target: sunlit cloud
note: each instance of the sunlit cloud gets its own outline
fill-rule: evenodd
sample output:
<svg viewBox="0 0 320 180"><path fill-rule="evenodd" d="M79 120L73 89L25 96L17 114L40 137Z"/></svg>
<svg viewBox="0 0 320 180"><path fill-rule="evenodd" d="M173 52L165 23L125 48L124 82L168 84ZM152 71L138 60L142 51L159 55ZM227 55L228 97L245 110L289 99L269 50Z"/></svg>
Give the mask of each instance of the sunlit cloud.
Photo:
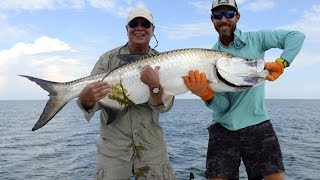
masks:
<svg viewBox="0 0 320 180"><path fill-rule="evenodd" d="M268 9L274 6L274 0L267 1L257 0L259 1L241 0L237 0L237 7L238 5L239 9L242 9L242 7L246 10L253 11L257 11L261 10ZM191 0L189 1L188 2L188 6L189 5L196 9L196 11L203 12L206 14L211 10L212 2L212 0Z"/></svg>
<svg viewBox="0 0 320 180"><path fill-rule="evenodd" d="M94 8L103 9L107 12L116 16L121 17L125 17L131 8L137 6L144 5L143 1L120 0L22 0L2 0L0 3L0 10L9 11L7 10L22 11L30 11L47 10L70 9L82 9L86 7L86 6L90 6Z"/></svg>
<svg viewBox="0 0 320 180"><path fill-rule="evenodd" d="M208 14L208 11L209 13L211 8L212 2L212 1L195 0L194 0L192 1L188 1L188 4L197 10L197 11L202 12Z"/></svg>
<svg viewBox="0 0 320 180"><path fill-rule="evenodd" d="M88 0L88 1L92 7L98 8L102 8L108 10L110 10L114 8L117 2L116 0Z"/></svg>
<svg viewBox="0 0 320 180"><path fill-rule="evenodd" d="M0 12L0 44L10 44L20 39L24 39L31 36L32 27L27 27L24 25L13 25L8 22L8 18L6 14Z"/></svg>
<svg viewBox="0 0 320 180"><path fill-rule="evenodd" d="M208 22L204 22L185 24L180 24L173 26L170 25L161 27L161 31L165 32L166 33L168 38L172 40L179 39L187 39L193 37L197 37L209 35L213 35L215 33L212 28L213 28L213 24L212 26L211 21L206 21Z"/></svg>
<svg viewBox="0 0 320 180"><path fill-rule="evenodd" d="M241 8L244 10L256 12L258 11L262 11L264 10L273 8L275 5L275 4L274 0L264 1L266 0L259 0L257 1L251 1L247 3L246 1L245 5Z"/></svg>
<svg viewBox="0 0 320 180"><path fill-rule="evenodd" d="M320 57L316 54L319 53L315 50L320 47L320 41L319 37L320 31L320 5L315 5L309 10L304 13L303 17L296 22L292 24L279 27L277 28L282 29L291 29L300 31L304 33L306 37L303 47L309 47L307 48L302 48L302 50L295 61L295 63L297 63L299 67L312 66L310 65L320 64Z"/></svg>
<svg viewBox="0 0 320 180"><path fill-rule="evenodd" d="M141 1L122 0L87 0L90 5L91 6L95 8L102 9L103 9L109 13L114 15L118 17L122 17L122 18L126 17L129 11L134 7L141 6L145 6L145 4Z"/></svg>
<svg viewBox="0 0 320 180"><path fill-rule="evenodd" d="M0 67L2 67L0 70L0 90L8 88L7 84L15 78L17 74L25 74L42 78L55 81L69 81L79 77L83 74L89 74L91 67L89 68L86 64L82 64L80 59L74 58L76 51L71 48L68 44L56 38L52 38L44 36L39 38L38 38L31 43L20 42L12 46L12 48L0 51Z"/></svg>
<svg viewBox="0 0 320 180"><path fill-rule="evenodd" d="M1 1L0 2L0 9L5 10L27 10L31 11L38 10L52 10L62 8L80 8L84 7L86 1L82 0L22 0L24 1L18 0L3 0Z"/></svg>
<svg viewBox="0 0 320 180"><path fill-rule="evenodd" d="M107 13L113 16L120 18L125 18L130 10L134 7L141 6L146 6L142 1L122 0L22 0L0 0L0 44L8 44L15 43L20 40L30 40L42 34L36 27L29 24L12 24L9 19L25 11L34 11L47 10L51 11L65 9L84 9L88 7L94 7L92 8L103 9Z"/></svg>
<svg viewBox="0 0 320 180"><path fill-rule="evenodd" d="M44 36L37 39L32 43L26 43L20 42L16 44L11 48L7 50L4 50L0 51L0 59L4 60L9 59L20 57L22 57L25 55L32 55L36 54L53 52L58 51L64 51L68 50L73 51L69 46L69 45L56 38L51 38Z"/></svg>
<svg viewBox="0 0 320 180"><path fill-rule="evenodd" d="M54 81L64 82L76 79L79 74L79 73L84 71L89 73L91 68L81 63L79 59L65 57L55 55L57 56L49 56L43 59L44 58L39 58L30 60L30 64L27 65L28 70L32 70L32 71L26 73L33 73L30 75L38 75L42 77L40 78L43 78ZM36 73L34 73L35 71L36 69Z"/></svg>
<svg viewBox="0 0 320 180"><path fill-rule="evenodd" d="M309 10L304 12L304 13L303 17L296 22L296 23L284 26L279 27L279 28L288 29L293 29L301 31L305 33L307 37L308 41L316 42L320 43L319 35L320 31L320 5L315 5Z"/></svg>

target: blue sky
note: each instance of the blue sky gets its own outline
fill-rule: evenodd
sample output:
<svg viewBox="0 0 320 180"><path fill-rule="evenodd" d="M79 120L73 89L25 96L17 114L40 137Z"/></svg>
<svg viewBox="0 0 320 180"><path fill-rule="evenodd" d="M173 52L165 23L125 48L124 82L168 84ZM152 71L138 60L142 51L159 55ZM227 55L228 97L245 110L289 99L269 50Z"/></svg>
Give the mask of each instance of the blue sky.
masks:
<svg viewBox="0 0 320 180"><path fill-rule="evenodd" d="M0 100L10 100L47 99L47 93L32 82L17 75L24 74L54 81L68 81L88 75L100 55L106 51L124 44L127 40L125 26L127 13L133 7L145 5L153 12L155 19L155 34L159 42L157 50L164 51L190 47L211 48L217 39L217 34L210 20L210 12L211 0L163 0L159 1L149 0L139 1L123 0L0 0ZM302 49L292 64L276 82L267 82L266 89L266 99L289 99L293 98L308 99L320 99L320 86L319 82L320 72L320 0L295 1L289 0L237 0L241 17L237 27L244 31L251 31L263 29L290 29L299 30L305 33L306 39ZM266 53L266 61L273 61L280 56L281 50L271 50ZM187 93L178 98L195 98L195 96ZM151 47L156 44L152 38Z"/></svg>

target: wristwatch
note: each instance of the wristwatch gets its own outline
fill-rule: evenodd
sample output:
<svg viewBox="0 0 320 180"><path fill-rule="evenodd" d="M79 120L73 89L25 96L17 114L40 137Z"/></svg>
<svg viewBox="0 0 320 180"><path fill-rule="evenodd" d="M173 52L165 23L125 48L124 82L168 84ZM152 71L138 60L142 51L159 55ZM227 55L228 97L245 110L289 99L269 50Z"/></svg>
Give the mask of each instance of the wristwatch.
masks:
<svg viewBox="0 0 320 180"><path fill-rule="evenodd" d="M279 62L283 64L284 68L288 67L289 65L289 63L285 60L281 58L277 58L276 61L277 62Z"/></svg>
<svg viewBox="0 0 320 180"><path fill-rule="evenodd" d="M160 92L161 86L160 86L150 89L152 93L157 94Z"/></svg>

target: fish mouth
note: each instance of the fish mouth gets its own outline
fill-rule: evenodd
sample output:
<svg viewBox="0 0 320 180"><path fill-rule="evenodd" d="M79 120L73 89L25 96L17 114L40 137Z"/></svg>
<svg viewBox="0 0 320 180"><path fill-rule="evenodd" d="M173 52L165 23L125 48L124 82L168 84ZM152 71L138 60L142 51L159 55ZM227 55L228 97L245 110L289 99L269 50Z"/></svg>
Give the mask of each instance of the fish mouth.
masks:
<svg viewBox="0 0 320 180"><path fill-rule="evenodd" d="M254 87L251 85L237 85L229 81L228 81L222 76L221 75L218 70L219 69L216 69L216 73L218 78L223 82L229 86L239 88L247 88Z"/></svg>

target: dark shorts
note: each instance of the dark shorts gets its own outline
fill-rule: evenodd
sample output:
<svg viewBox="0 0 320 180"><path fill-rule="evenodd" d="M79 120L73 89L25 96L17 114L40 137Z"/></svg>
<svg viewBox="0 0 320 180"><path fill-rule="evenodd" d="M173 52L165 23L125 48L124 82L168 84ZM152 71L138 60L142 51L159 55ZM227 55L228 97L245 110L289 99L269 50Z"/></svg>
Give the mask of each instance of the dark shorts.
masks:
<svg viewBox="0 0 320 180"><path fill-rule="evenodd" d="M208 128L209 132L209 138L206 167L207 165L206 177L226 177L229 179L239 179L239 167L242 159L248 175L248 179L261 179L265 175L277 172L283 172L284 170L283 160L279 143L271 122L269 120L252 126L235 131L228 130L218 123L213 125Z"/></svg>

